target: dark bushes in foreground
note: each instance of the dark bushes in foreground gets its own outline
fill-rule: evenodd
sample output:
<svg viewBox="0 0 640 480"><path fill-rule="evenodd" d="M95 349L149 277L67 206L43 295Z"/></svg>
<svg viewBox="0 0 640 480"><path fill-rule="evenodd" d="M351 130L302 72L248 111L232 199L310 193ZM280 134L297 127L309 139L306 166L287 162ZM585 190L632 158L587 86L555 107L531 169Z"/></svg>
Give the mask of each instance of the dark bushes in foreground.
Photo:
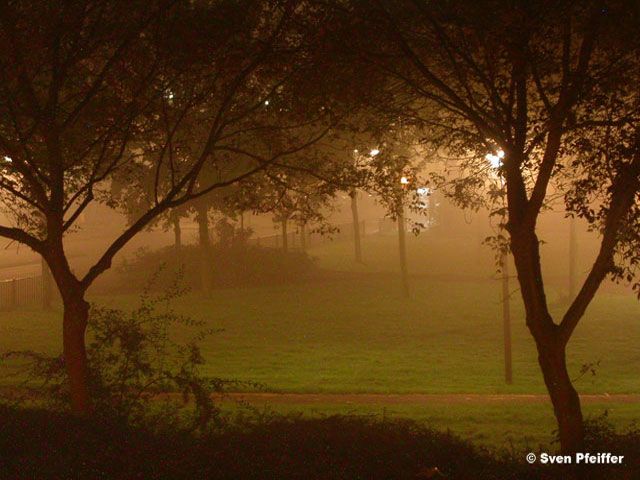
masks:
<svg viewBox="0 0 640 480"><path fill-rule="evenodd" d="M445 475L432 478L514 480L567 478L567 472L553 467L525 464L522 459L497 458L449 434L435 432L412 421L381 421L366 417L339 416L320 419L276 418L250 425L231 427L224 433L197 436L180 430L154 434L139 428L127 427L117 423L84 421L46 411L11 409L4 407L0 409L0 447L2 462L0 474L3 478L107 478L246 479L395 479L399 480L425 478L419 472L437 466ZM623 452L629 454L627 465L599 469L591 465L584 474L591 479L638 478L637 460L640 437L632 435L625 440ZM616 442L616 452L620 453L620 444Z"/></svg>

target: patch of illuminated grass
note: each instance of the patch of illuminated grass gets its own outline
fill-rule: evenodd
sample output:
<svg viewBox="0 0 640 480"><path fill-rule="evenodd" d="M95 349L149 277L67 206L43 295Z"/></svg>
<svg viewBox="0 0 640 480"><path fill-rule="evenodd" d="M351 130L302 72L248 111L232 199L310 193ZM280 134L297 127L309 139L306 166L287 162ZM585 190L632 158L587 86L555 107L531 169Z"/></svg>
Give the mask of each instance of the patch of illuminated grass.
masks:
<svg viewBox="0 0 640 480"><path fill-rule="evenodd" d="M541 393L545 392L532 339L524 324L522 308L515 300L512 317L514 384L508 387L503 381L502 320L496 282L449 281L418 277L412 279L413 295L409 301L398 294L396 278L380 275L355 275L302 284L258 288L217 290L208 299L193 293L176 301L174 308L192 317L203 320L209 327L222 330L205 339L201 347L206 360L203 373L210 376L260 382L270 391L354 393ZM632 366L640 363L637 346L640 342L639 305L634 297L610 294L597 297L570 343L568 358L571 376L578 379L582 365L600 361L595 377L589 373L575 382L580 393L640 393L640 382ZM40 352L61 351L61 312L44 313L34 308L0 313L0 351L27 349ZM95 297L96 302L129 308L136 304L135 296ZM174 331L175 336L187 338L192 332Z"/></svg>

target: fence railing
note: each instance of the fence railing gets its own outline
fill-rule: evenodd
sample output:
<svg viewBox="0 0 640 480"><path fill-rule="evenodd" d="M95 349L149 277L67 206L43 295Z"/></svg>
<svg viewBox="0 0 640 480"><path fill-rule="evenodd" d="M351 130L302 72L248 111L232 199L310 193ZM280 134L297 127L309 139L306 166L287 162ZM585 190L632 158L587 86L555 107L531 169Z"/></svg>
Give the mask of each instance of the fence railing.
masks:
<svg viewBox="0 0 640 480"><path fill-rule="evenodd" d="M332 241L350 239L354 237L354 227L353 223L347 223L345 224L335 225L330 232L318 232L313 230L307 231L297 226L296 230L287 233L286 240L288 249L296 250L302 249L332 242ZM285 239L282 233L271 235L251 238L247 241L250 245L254 245L275 248L282 248ZM367 233L365 221L359 222L360 228L360 235L363 236Z"/></svg>
<svg viewBox="0 0 640 480"><path fill-rule="evenodd" d="M0 309L5 310L10 310L16 307L33 304L43 304L44 300L44 289L41 275L32 277L18 278L2 281L0 281Z"/></svg>
<svg viewBox="0 0 640 480"><path fill-rule="evenodd" d="M18 278L0 281L0 310L11 310L17 307L31 305L41 305L46 308L51 304L52 297L57 296L57 290L51 281L46 286L42 275ZM301 250L306 248L328 243L333 241L350 239L354 237L354 228L353 223L337 225L329 232L323 233L312 230L306 231L300 228L287 233L287 248L293 250ZM248 240L248 244L282 249L284 240L283 233L252 238ZM360 221L360 234L363 238L366 233L372 233L372 227L369 225L369 232L366 231L365 221ZM378 229L382 230L382 225L378 225Z"/></svg>

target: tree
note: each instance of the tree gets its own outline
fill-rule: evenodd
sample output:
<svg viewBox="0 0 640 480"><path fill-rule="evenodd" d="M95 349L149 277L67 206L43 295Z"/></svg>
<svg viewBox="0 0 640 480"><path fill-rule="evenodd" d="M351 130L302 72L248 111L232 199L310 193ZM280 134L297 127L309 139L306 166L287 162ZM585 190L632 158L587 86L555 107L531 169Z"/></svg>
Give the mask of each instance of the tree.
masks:
<svg viewBox="0 0 640 480"><path fill-rule="evenodd" d="M587 1L575 2L499 2L491 1L457 2L454 9L449 3L418 0L399 2L382 1L337 3L336 9L345 12L350 47L361 69L375 70L389 78L389 95L395 99L389 108L430 129L429 144L460 157L459 172L467 173L448 185L461 203L486 183L487 162L484 155L505 151L502 169L506 185L508 235L526 313L526 323L535 341L542 373L557 419L562 452L569 454L582 449L584 436L580 399L569 377L566 362L566 345L602 281L608 275L622 272L613 259L617 252L630 264L637 264L630 248L637 237L637 197L640 168L638 118L637 61L633 58L636 42L637 14L624 2ZM586 218L601 231L601 247L589 274L560 321L554 323L546 299L536 226L552 178L563 185L568 210ZM577 159L569 162L567 152L575 148L579 154Z"/></svg>
<svg viewBox="0 0 640 480"><path fill-rule="evenodd" d="M126 215L128 223L135 222L150 206L150 198L153 182L151 176L144 179L148 182L146 190L148 195L140 196L123 195L123 191L132 192L128 187L129 182L125 176L120 176L114 175L110 182L111 184L110 196L113 198L125 198L119 205L119 210ZM160 225L164 231L173 230L174 238L174 246L177 259L182 249L182 236L181 219L188 215L188 210L187 206L183 205L182 206L170 209L157 217L153 221L148 224L147 228L152 228Z"/></svg>
<svg viewBox="0 0 640 480"><path fill-rule="evenodd" d="M63 300L63 352L70 383L71 410L83 415L91 410L84 337L90 308L84 296L96 278L111 266L112 260L127 242L164 212L250 176L321 138L331 122L328 109L268 111L263 108L267 99L301 74L302 44L308 31L297 30L295 5L288 2L205 2L175 1L87 2L5 2L0 10L0 159L0 199L14 223L0 226L0 235L24 244L41 254L48 264ZM157 180L153 185L149 206L114 239L98 260L82 277L74 274L65 251L65 236L88 205L98 200L116 208L122 199L111 196L110 181L117 176L127 177L128 185L123 194L146 188L142 180L150 171ZM255 131L269 132L278 139L280 148L267 152L253 149L251 140ZM199 182L204 167L216 169L216 178L204 184ZM46 218L45 228L39 228L41 216ZM199 125L195 130L185 129L184 125ZM305 132L295 129L304 122Z"/></svg>
<svg viewBox="0 0 640 480"><path fill-rule="evenodd" d="M355 187L349 191L350 203L350 207L352 215L352 224L354 243L354 258L357 263L363 263L361 240L360 223L358 205L358 189ZM356 148L357 149L353 149L353 157L354 165L357 169L358 163L358 159L361 155L360 150Z"/></svg>
<svg viewBox="0 0 640 480"><path fill-rule="evenodd" d="M331 208L331 202L341 184L334 174L325 170L331 161L324 157L325 148L317 144L297 155L292 155L293 165L279 164L279 169L267 169L243 184L225 199L231 210L243 212L249 210L258 213L272 213L274 222L280 225L282 236L282 250L286 253L289 248L288 226L292 222L301 229L301 247L304 251L306 227L311 224L324 224L326 214ZM294 165L305 165L298 168ZM309 174L312 170L314 175Z"/></svg>
<svg viewBox="0 0 640 480"><path fill-rule="evenodd" d="M386 141L377 149L371 151L368 166L368 175L365 188L376 194L387 211L389 216L396 221L398 230L398 249L403 293L406 297L410 297L410 293L406 241L406 233L409 226L417 234L422 226L421 224L409 225L406 215L408 209L416 213L422 213L424 206L419 190L423 182L420 177L423 162L415 162L416 156L409 141L410 136L405 129L391 125L393 135L387 134Z"/></svg>
<svg viewBox="0 0 640 480"><path fill-rule="evenodd" d="M203 295L209 295L210 293L212 280L211 276L211 264L210 260L211 252L211 241L209 231L209 211L210 207L205 196L197 199L193 203L193 208L195 212L195 218L198 225L198 242L200 250L200 268L201 288Z"/></svg>

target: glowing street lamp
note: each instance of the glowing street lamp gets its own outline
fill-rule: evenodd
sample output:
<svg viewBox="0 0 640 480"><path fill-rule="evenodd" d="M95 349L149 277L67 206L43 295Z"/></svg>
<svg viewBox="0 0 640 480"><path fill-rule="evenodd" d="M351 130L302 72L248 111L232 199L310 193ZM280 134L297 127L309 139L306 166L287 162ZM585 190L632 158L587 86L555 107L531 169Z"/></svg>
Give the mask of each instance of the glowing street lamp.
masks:
<svg viewBox="0 0 640 480"><path fill-rule="evenodd" d="M397 205L398 209L397 214L399 256L402 282L404 293L406 297L410 296L406 247L406 222L404 197L409 180L406 176L401 176L400 181L402 192L396 192L399 196Z"/></svg>
<svg viewBox="0 0 640 480"><path fill-rule="evenodd" d="M503 333L504 351L505 373L505 382L512 385L512 358L510 308L509 291L510 291L509 282L508 264L506 252L501 252L500 259L500 266L502 273L502 293L503 315ZM502 160L505 155L504 151L500 150L495 154L488 153L485 157L490 163L493 169L499 169L503 164ZM499 181L502 186L504 185L504 178L500 174ZM505 224L505 214L503 213L502 223ZM495 172L497 177L498 172Z"/></svg>
<svg viewBox="0 0 640 480"><path fill-rule="evenodd" d="M360 223L357 200L357 190L354 186L349 193L351 206L353 226L354 251L355 257L355 261L358 263L363 263L362 258L362 253L360 233ZM358 160L360 157L358 148L353 150L353 158L354 166L358 166Z"/></svg>
<svg viewBox="0 0 640 480"><path fill-rule="evenodd" d="M502 165L502 158L503 160L505 154L504 151L500 150L496 154L492 154L490 153L485 156L485 159L488 160L493 168L500 168Z"/></svg>

